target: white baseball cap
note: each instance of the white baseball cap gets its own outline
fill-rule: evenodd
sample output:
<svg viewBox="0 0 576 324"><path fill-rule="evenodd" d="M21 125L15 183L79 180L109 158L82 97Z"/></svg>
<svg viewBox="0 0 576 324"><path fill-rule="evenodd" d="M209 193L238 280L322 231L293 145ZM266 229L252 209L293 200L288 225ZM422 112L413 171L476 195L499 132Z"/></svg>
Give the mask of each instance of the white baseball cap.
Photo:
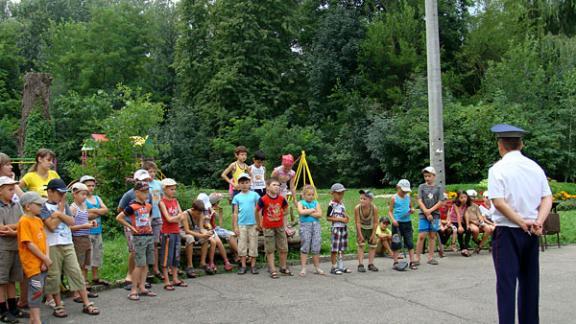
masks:
<svg viewBox="0 0 576 324"><path fill-rule="evenodd" d="M147 170L142 169L138 169L134 174L133 178L138 181L144 181L150 179L151 179L151 177Z"/></svg>
<svg viewBox="0 0 576 324"><path fill-rule="evenodd" d="M209 197L206 193L200 193L197 198L197 199L202 201L204 204L204 209L207 210L212 207L212 203L211 205Z"/></svg>
<svg viewBox="0 0 576 324"><path fill-rule="evenodd" d="M88 187L84 184L80 182L76 182L71 186L71 190L74 192L83 191L88 191Z"/></svg>
<svg viewBox="0 0 576 324"><path fill-rule="evenodd" d="M0 176L0 187L6 185L13 185L18 184L18 182L11 178L6 176L2 176L1 178Z"/></svg>
<svg viewBox="0 0 576 324"><path fill-rule="evenodd" d="M406 179L401 179L397 184L398 188L399 186L401 190L405 192L411 192L411 187L410 182Z"/></svg>
<svg viewBox="0 0 576 324"><path fill-rule="evenodd" d="M485 198L489 198L490 196L489 191L485 191L484 190L483 195Z"/></svg>
<svg viewBox="0 0 576 324"><path fill-rule="evenodd" d="M212 205L217 204L223 197L221 193L216 192L209 194L209 200Z"/></svg>
<svg viewBox="0 0 576 324"><path fill-rule="evenodd" d="M249 180L251 179L250 175L246 173L242 173L238 178L238 181L244 179L249 179Z"/></svg>
<svg viewBox="0 0 576 324"><path fill-rule="evenodd" d="M83 183L87 181L92 181L96 182L96 180L93 176L87 175L85 175L81 177L79 181L81 183Z"/></svg>
<svg viewBox="0 0 576 324"><path fill-rule="evenodd" d="M166 178L161 181L161 183L162 187L175 186L177 185L177 183L174 179L170 178Z"/></svg>
<svg viewBox="0 0 576 324"><path fill-rule="evenodd" d="M429 173L435 175L436 175L436 171L434 167L430 166L427 167L422 170L422 173Z"/></svg>

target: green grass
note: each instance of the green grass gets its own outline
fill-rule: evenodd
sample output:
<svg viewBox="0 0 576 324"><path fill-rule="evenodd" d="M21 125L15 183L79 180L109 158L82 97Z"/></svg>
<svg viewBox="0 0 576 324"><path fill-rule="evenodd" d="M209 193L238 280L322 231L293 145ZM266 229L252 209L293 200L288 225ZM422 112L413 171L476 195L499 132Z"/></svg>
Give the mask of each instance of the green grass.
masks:
<svg viewBox="0 0 576 324"><path fill-rule="evenodd" d="M118 280L123 279L126 273L127 248L124 236L122 236L114 239L109 239L105 240L104 254L104 265L101 271L101 277L107 280ZM353 209L355 205L359 203L359 194L357 189L349 189L344 196L344 203L351 218L348 228L349 236L348 253L355 253L357 248L356 241L356 232L353 220ZM561 218L561 244L576 243L576 209L571 211L560 212ZM393 192L389 190L374 189L376 197L374 201L379 211L379 216L387 216L388 206L390 198L380 197L383 195L388 195ZM321 255L328 255L330 250L330 223L323 219L321 220L322 230L322 246ZM196 189L183 191L179 193L179 198L182 208L189 208L192 202L192 197L196 197L199 192L211 193L209 190L201 191ZM227 199L224 199L222 204L224 212L223 222L224 227L231 229L231 207L228 203ZM319 190L318 195L318 200L324 212L325 213L331 198L328 190ZM298 251L291 251L289 255L290 259L298 259ZM413 221L414 230L416 240L417 230L417 222ZM295 210L293 211L294 221L298 221L298 216ZM554 236L549 236L549 242L556 242ZM260 262L264 262L263 257L260 257Z"/></svg>

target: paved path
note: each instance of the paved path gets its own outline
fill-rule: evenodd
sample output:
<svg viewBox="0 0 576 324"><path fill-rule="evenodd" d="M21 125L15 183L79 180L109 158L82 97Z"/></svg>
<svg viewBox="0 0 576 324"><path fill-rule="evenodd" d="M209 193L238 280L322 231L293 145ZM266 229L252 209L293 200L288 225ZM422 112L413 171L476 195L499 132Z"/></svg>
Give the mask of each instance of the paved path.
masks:
<svg viewBox="0 0 576 324"><path fill-rule="evenodd" d="M42 310L48 323L277 323L299 323L303 321L315 323L407 323L436 321L440 323L495 323L497 318L495 300L495 278L491 257L485 251L482 255L465 258L451 254L440 260L440 266L422 265L419 270L402 273L391 270L391 259L378 257L376 264L382 270L378 273L355 273L339 276L329 275L325 277L309 274L304 278L288 277L272 280L263 272L257 275L224 274L188 280L190 287L178 289L174 292L164 292L160 285L155 285L154 290L160 294L155 298L143 298L139 303L126 300L127 292L121 288L103 292L95 301L102 311L102 315L95 317L81 314L79 305L66 300L69 317L63 321L47 315L48 309ZM576 280L576 245L559 248L553 248L541 254L541 323L574 323ZM346 265L355 269L355 261L349 261ZM324 269L328 270L330 265L324 264Z"/></svg>

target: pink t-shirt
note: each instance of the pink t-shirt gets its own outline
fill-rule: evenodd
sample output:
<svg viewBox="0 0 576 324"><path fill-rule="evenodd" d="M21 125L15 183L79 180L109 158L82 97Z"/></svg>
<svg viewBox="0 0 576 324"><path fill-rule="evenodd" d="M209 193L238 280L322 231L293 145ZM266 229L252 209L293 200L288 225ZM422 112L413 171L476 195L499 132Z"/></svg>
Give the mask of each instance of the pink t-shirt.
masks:
<svg viewBox="0 0 576 324"><path fill-rule="evenodd" d="M457 205L453 205L450 210L450 214L449 212L450 217L450 221L453 223L457 223L458 221L458 216L456 210L456 208L460 208L459 209L462 221L463 220L463 216L466 211L467 207L467 206L464 205L459 207Z"/></svg>

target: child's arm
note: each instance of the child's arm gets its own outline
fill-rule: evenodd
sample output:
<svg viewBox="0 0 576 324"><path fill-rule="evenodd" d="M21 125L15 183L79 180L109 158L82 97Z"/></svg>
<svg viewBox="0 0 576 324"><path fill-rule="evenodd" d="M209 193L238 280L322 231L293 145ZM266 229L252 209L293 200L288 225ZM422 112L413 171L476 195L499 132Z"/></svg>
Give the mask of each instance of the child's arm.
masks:
<svg viewBox="0 0 576 324"><path fill-rule="evenodd" d="M320 219L322 216L322 210L320 204L317 203L313 213L310 214L310 216L312 216L318 219Z"/></svg>
<svg viewBox="0 0 576 324"><path fill-rule="evenodd" d="M348 219L343 217L333 217L331 216L332 210L332 206L329 206L327 212L327 220L331 222L343 222L347 223L348 221Z"/></svg>
<svg viewBox="0 0 576 324"><path fill-rule="evenodd" d="M216 209L218 221L218 226L221 227L223 226L223 208L218 205L214 205L213 207L215 211Z"/></svg>
<svg viewBox="0 0 576 324"><path fill-rule="evenodd" d="M138 230L124 219L126 216L124 212L120 212L116 217L116 219L119 223L125 227L126 227L132 231L133 233L138 234Z"/></svg>
<svg viewBox="0 0 576 324"><path fill-rule="evenodd" d="M362 208L361 205L357 205L354 209L354 215L356 230L357 235L360 242L362 242L367 238L364 238L361 231L360 220L359 212L359 208Z"/></svg>
<svg viewBox="0 0 576 324"><path fill-rule="evenodd" d="M159 207L162 215L163 215L167 222L172 223L179 223L181 218L180 214L176 215L177 216L172 216L169 214L165 205L161 200L159 203Z"/></svg>
<svg viewBox="0 0 576 324"><path fill-rule="evenodd" d="M297 198L295 186L295 177L290 178L289 189L292 195L292 199L294 203L294 205L297 205Z"/></svg>
<svg viewBox="0 0 576 324"><path fill-rule="evenodd" d="M233 229L235 233L238 237L239 234L238 217L238 210L239 208L237 204L234 204L233 207L233 213L232 217Z"/></svg>
<svg viewBox="0 0 576 324"><path fill-rule="evenodd" d="M255 213L256 225L257 230L261 230L263 228L261 227L262 221L262 214L261 210L257 207L254 212Z"/></svg>
<svg viewBox="0 0 576 324"><path fill-rule="evenodd" d="M47 271L50 266L52 262L49 257L49 249L47 249L47 254L42 253L42 252L37 245L30 241L25 241L27 242L23 242L27 247L33 255L34 255L41 260L42 260L43 264L42 267L42 271Z"/></svg>
<svg viewBox="0 0 576 324"><path fill-rule="evenodd" d="M187 234L194 236L196 238L207 238L212 235L208 233L202 233L191 229L189 221L187 216L184 216L182 220L184 232ZM189 215L189 210L183 211Z"/></svg>
<svg viewBox="0 0 576 324"><path fill-rule="evenodd" d="M233 161L221 174L221 178L228 183L234 187L236 187L235 186L232 180L228 176L228 174L233 173L235 170L235 164Z"/></svg>
<svg viewBox="0 0 576 324"><path fill-rule="evenodd" d="M373 209L373 225L372 234L370 240L374 242L376 230L378 226L379 222L378 211L378 209L374 204Z"/></svg>
<svg viewBox="0 0 576 324"><path fill-rule="evenodd" d="M391 199L388 210L388 215L390 219L393 226L398 227L399 225L395 218L394 217L394 211L393 213L395 201L394 195Z"/></svg>
<svg viewBox="0 0 576 324"><path fill-rule="evenodd" d="M425 206L422 199L420 198L418 198L418 205L420 209L425 216L429 216L430 212Z"/></svg>
<svg viewBox="0 0 576 324"><path fill-rule="evenodd" d="M8 225L0 225L0 237L16 237L17 235L17 233L16 228L17 224L12 224Z"/></svg>
<svg viewBox="0 0 576 324"><path fill-rule="evenodd" d="M104 216L108 214L109 210L107 207L99 197L95 198L100 202L100 208L89 209L88 211L89 215L89 220L92 220L97 218L101 216Z"/></svg>
<svg viewBox="0 0 576 324"><path fill-rule="evenodd" d="M300 216L301 215L310 215L316 210L308 209L304 208L300 201L298 201L297 204L297 210Z"/></svg>

